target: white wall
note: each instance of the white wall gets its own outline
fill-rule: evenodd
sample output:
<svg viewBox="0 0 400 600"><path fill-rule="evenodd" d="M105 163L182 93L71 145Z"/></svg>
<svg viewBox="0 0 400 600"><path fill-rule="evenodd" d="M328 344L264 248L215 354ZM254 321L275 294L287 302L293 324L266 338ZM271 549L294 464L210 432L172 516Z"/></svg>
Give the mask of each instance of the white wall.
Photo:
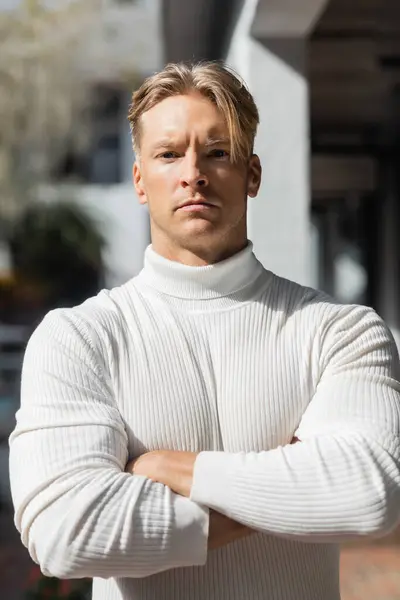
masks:
<svg viewBox="0 0 400 600"><path fill-rule="evenodd" d="M304 284L312 284L314 270L310 264L311 240L311 227L309 219L309 205L310 201L309 178L308 87L303 71L305 46L304 38L294 38L290 40L275 40L271 47L254 39L251 32L258 4L258 0L246 0L232 42L227 61L240 73L247 83L259 108L261 122L256 142L256 151L260 156L263 167L263 184L257 199L249 201L249 236L254 243L255 253L265 266L278 274Z"/></svg>
<svg viewBox="0 0 400 600"><path fill-rule="evenodd" d="M81 189L79 200L86 207L98 218L106 237L108 246L104 256L108 272L107 286L118 285L137 274L143 266L143 257L144 251L149 241L148 213L146 209L139 204L132 184L128 183L109 187L99 186L86 186Z"/></svg>
<svg viewBox="0 0 400 600"><path fill-rule="evenodd" d="M49 202L71 200L82 206L93 216L105 238L107 246L104 255L104 259L107 272L106 283L108 287L121 284L137 274L143 266L143 257L145 249L149 242L148 210L140 205L134 191L133 184L129 183L108 186L98 185L85 185L81 186L61 185L54 187L47 186L42 189L41 196L43 200Z"/></svg>

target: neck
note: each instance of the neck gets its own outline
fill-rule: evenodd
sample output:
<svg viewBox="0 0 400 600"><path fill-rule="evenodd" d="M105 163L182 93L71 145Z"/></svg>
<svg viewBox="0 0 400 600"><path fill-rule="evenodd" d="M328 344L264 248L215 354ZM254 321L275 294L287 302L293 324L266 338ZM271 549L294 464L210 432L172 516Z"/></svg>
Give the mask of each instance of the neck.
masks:
<svg viewBox="0 0 400 600"><path fill-rule="evenodd" d="M214 264L195 266L181 263L175 260L170 260L156 252L153 246L148 247L145 254L144 267L139 275L138 280L163 294L164 299L171 298L176 307L179 302L190 303L197 309L204 309L206 304L210 308L226 308L237 303L249 300L262 283L259 277L266 273L252 252L252 243L248 241L246 247L235 255Z"/></svg>
<svg viewBox="0 0 400 600"><path fill-rule="evenodd" d="M218 263L227 259L242 251L248 244L247 231L244 236L240 236L240 238L232 241L224 239L222 245L220 239L217 244L205 243L204 246L194 244L185 246L180 246L174 243L170 240L164 240L157 236L152 236L152 249L159 255L168 260L189 266L200 267Z"/></svg>

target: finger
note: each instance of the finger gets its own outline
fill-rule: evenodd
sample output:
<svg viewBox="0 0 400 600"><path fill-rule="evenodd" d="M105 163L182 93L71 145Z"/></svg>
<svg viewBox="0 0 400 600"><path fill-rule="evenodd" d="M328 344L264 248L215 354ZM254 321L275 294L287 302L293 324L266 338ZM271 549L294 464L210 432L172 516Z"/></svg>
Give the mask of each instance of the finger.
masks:
<svg viewBox="0 0 400 600"><path fill-rule="evenodd" d="M133 474L134 472L134 468L136 461L136 459L131 459L127 464L125 468L125 472L127 472Z"/></svg>

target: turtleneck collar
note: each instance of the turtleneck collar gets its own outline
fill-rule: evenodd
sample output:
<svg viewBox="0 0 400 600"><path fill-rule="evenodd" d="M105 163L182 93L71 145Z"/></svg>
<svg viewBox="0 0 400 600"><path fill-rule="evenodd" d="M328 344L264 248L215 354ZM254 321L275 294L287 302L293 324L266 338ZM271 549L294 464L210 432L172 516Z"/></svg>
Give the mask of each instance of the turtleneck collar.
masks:
<svg viewBox="0 0 400 600"><path fill-rule="evenodd" d="M191 300L207 300L221 298L231 295L235 295L252 284L263 272L263 268L253 253L253 245L250 241L245 249L225 260L211 265L195 267L172 261L165 258L155 252L151 245L145 250L144 267L139 276L144 283L161 293L177 298Z"/></svg>

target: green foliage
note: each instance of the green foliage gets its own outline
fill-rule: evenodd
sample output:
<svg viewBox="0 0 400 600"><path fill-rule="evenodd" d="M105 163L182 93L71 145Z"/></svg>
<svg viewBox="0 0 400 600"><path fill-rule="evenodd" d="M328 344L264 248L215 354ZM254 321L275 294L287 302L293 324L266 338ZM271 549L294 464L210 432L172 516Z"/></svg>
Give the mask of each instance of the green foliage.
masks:
<svg viewBox="0 0 400 600"><path fill-rule="evenodd" d="M102 261L102 252L105 242L94 220L75 203L59 202L50 204L37 203L28 207L13 225L9 241L14 270L18 279L35 284L45 291L49 305L69 305L77 303L97 292L102 283L103 274Z"/></svg>

